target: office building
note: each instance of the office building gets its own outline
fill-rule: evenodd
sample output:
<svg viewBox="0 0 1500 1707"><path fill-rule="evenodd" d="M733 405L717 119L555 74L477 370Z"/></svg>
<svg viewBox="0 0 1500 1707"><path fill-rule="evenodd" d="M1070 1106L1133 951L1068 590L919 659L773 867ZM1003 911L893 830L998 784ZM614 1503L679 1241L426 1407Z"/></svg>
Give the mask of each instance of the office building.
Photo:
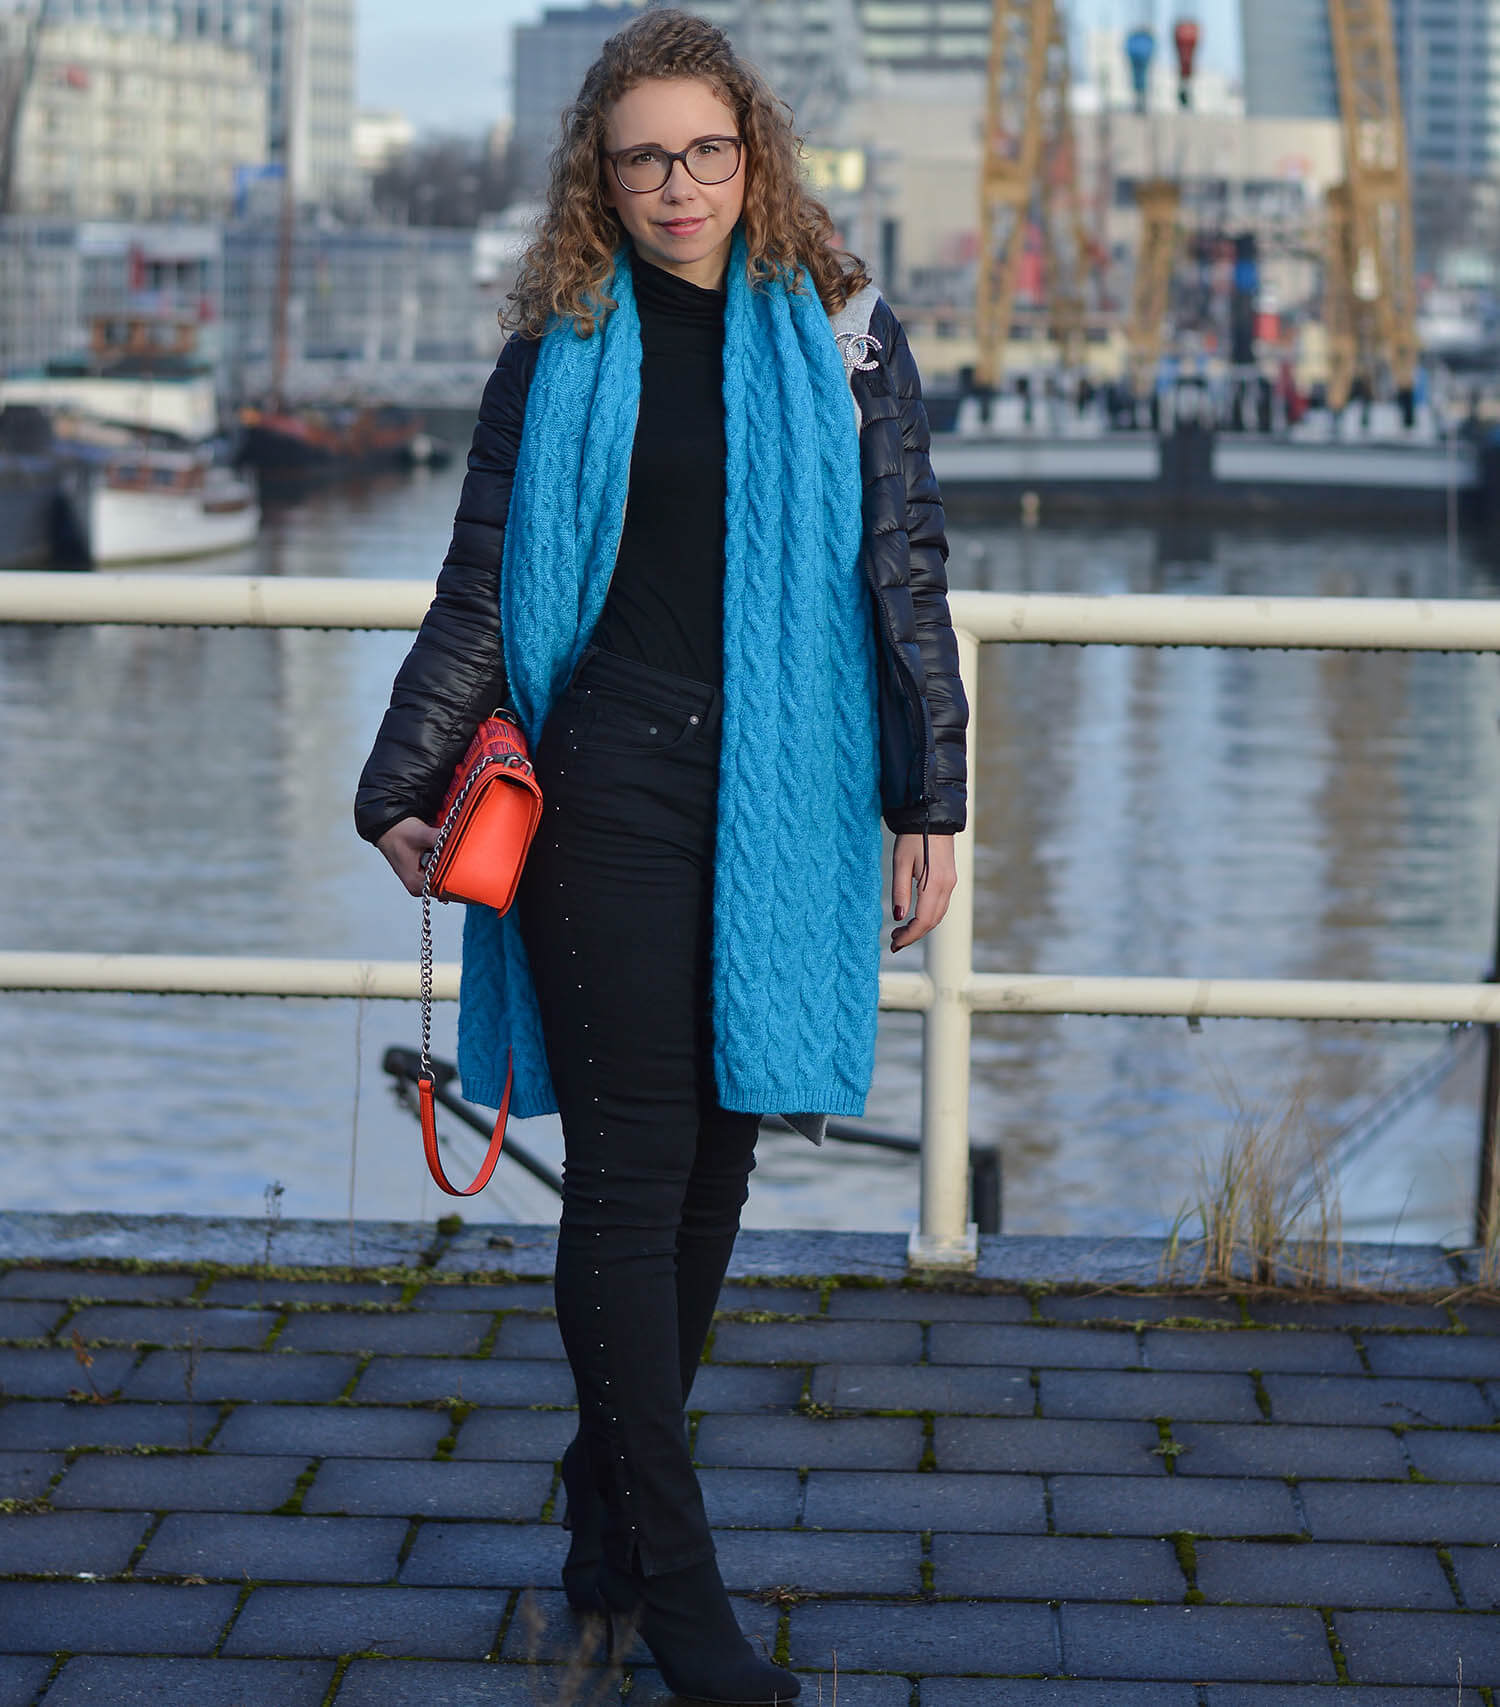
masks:
<svg viewBox="0 0 1500 1707"><path fill-rule="evenodd" d="M266 144L265 91L249 52L214 40L184 39L71 21L44 27L17 123L10 206L17 213L68 215L90 219L205 219L228 212L234 200L236 170L263 162ZM29 25L13 14L0 17L0 58L20 59Z"/></svg>
<svg viewBox="0 0 1500 1707"><path fill-rule="evenodd" d="M561 114L577 95L583 76L606 40L624 26L637 9L632 4L595 4L548 7L538 22L517 26L513 33L513 140L519 184L524 193L539 193L546 184L548 159L561 137Z"/></svg>
<svg viewBox="0 0 1500 1707"><path fill-rule="evenodd" d="M299 0L50 0L49 17L58 21L88 21L186 40L208 40L240 48L251 54L266 89L266 157L275 162L284 161L287 123L286 101ZM355 0L300 0L303 77L302 136L294 154L298 164L299 193L310 200L337 204L356 199L360 182L353 151L355 96Z"/></svg>

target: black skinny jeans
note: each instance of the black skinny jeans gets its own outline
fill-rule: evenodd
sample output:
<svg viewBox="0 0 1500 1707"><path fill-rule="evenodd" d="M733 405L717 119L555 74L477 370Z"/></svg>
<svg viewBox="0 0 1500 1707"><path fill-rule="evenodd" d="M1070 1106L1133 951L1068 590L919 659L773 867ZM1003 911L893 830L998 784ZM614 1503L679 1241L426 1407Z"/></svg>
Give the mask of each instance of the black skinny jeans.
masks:
<svg viewBox="0 0 1500 1707"><path fill-rule="evenodd" d="M565 1138L564 1190L555 1287L559 1325L575 1379L590 1471L606 1501L605 1551L617 1565L656 1575L712 1557L712 1542L687 1447L683 1411L731 1252L754 1158L758 1116L724 1111L714 1091L711 1008L712 898L721 701L712 687L592 649L548 720L534 758L546 805L522 884L519 906Z"/></svg>

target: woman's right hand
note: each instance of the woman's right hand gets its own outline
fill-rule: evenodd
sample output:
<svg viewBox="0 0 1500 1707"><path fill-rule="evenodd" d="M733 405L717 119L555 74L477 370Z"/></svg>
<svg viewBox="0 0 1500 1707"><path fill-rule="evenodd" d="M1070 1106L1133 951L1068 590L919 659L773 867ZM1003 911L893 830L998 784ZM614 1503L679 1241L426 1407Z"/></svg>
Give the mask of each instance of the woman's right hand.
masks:
<svg viewBox="0 0 1500 1707"><path fill-rule="evenodd" d="M410 894L420 897L423 887L422 856L435 845L438 835L437 829L414 815L397 822L379 838L376 846L386 858Z"/></svg>

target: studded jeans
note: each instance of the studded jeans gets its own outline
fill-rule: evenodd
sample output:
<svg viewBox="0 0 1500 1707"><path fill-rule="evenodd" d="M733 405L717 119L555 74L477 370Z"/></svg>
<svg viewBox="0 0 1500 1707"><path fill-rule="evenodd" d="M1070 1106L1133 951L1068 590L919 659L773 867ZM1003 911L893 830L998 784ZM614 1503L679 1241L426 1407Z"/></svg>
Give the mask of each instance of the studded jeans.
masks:
<svg viewBox="0 0 1500 1707"><path fill-rule="evenodd" d="M556 1277L558 1322L574 1375L590 1468L607 1504L606 1550L618 1565L652 1575L697 1563L713 1551L684 1427L684 1407L731 1252L754 1158L757 1117L720 1108L714 1089L710 1003L711 912L721 698L713 688L600 651L590 651L550 718L534 756L546 804L519 897L521 923L535 982L565 1137L564 1191Z"/></svg>

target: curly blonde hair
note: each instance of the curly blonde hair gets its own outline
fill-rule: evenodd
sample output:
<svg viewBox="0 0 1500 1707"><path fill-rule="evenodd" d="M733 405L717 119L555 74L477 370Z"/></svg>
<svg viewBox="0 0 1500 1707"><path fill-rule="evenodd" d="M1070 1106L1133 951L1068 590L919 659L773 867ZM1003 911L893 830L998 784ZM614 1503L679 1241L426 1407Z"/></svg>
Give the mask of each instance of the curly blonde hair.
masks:
<svg viewBox="0 0 1500 1707"><path fill-rule="evenodd" d="M799 289L799 271L806 275L830 315L871 281L861 260L837 248L832 217L804 186L799 165L801 148L790 109L774 95L757 69L738 57L724 33L704 20L677 9L652 7L610 38L585 76L577 99L563 114L563 138L552 155L546 205L500 321L536 338L556 321L572 320L580 334L588 337L616 304L607 292L623 228L602 194L602 159L607 121L616 102L639 83L655 79L701 80L734 111L744 145L746 179L742 221L751 284L781 279Z"/></svg>

